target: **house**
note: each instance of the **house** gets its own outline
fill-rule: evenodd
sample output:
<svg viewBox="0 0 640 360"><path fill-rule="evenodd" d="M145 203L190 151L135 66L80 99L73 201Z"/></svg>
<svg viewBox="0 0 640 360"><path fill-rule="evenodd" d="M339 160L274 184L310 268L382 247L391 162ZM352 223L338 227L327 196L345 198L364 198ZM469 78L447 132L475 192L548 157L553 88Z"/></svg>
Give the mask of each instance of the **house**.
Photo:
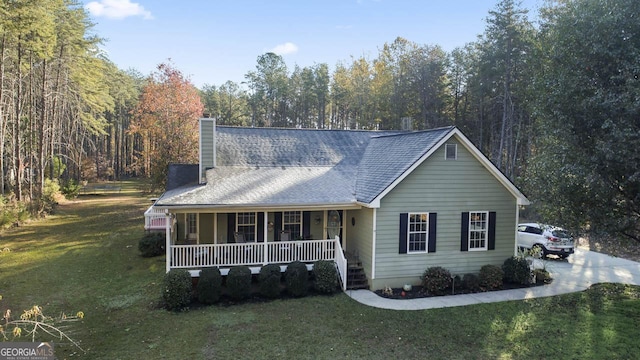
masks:
<svg viewBox="0 0 640 360"><path fill-rule="evenodd" d="M147 212L148 229L152 229L151 220L157 220L167 233L167 271L173 267L190 269L195 276L202 267L219 266L224 275L231 266L249 265L254 273L267 263L286 264L297 259L309 263L321 259L336 261L345 288L347 284L347 262L353 262L372 289L420 283L420 275L429 267L441 265L455 274L476 273L485 264L500 265L515 252L516 227L520 206L529 204L527 198L455 126L415 132L257 128L217 126L213 119L200 119L200 160L198 165L175 165L170 168L166 191Z"/></svg>

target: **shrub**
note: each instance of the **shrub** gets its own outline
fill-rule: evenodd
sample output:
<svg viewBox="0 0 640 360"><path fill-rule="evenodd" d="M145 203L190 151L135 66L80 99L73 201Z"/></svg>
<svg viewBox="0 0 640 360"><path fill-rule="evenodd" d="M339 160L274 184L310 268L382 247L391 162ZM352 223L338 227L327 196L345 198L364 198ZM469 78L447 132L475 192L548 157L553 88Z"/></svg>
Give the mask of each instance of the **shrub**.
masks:
<svg viewBox="0 0 640 360"><path fill-rule="evenodd" d="M41 198L46 205L49 208L58 203L58 200L61 194L60 190L60 186L57 180L45 179L43 186L42 194Z"/></svg>
<svg viewBox="0 0 640 360"><path fill-rule="evenodd" d="M229 294L232 298L236 300L240 300L245 299L249 297L251 293L251 270L246 266L238 266L230 269L226 280L226 284Z"/></svg>
<svg viewBox="0 0 640 360"><path fill-rule="evenodd" d="M198 300L204 304L212 304L218 302L221 296L222 288L222 275L217 267L212 268L206 268L202 270L197 284Z"/></svg>
<svg viewBox="0 0 640 360"><path fill-rule="evenodd" d="M28 203L16 201L14 199L0 195L0 228L8 228L16 225L30 218L31 213L27 204Z"/></svg>
<svg viewBox="0 0 640 360"><path fill-rule="evenodd" d="M504 280L511 283L524 284L524 285L529 284L531 276L531 271L527 260L521 257L515 257L515 256L506 259L502 266L502 269L504 273Z"/></svg>
<svg viewBox="0 0 640 360"><path fill-rule="evenodd" d="M546 269L535 269L533 272L534 275L536 280L536 283L540 284L545 283L550 283L552 279L549 273Z"/></svg>
<svg viewBox="0 0 640 360"><path fill-rule="evenodd" d="M164 276L163 283L163 291L162 295L165 305L168 310L179 310L184 308L191 302L192 286L192 281L190 273L185 269L172 269Z"/></svg>
<svg viewBox="0 0 640 360"><path fill-rule="evenodd" d="M429 293L437 295L442 295L445 291L451 284L452 280L451 273L447 270L441 267L437 266L435 267L431 267L425 270L422 276L421 276L423 288Z"/></svg>
<svg viewBox="0 0 640 360"><path fill-rule="evenodd" d="M298 261L296 261L289 264L285 273L285 280L287 291L291 296L297 297L301 297L306 295L308 291L309 286L308 281L308 271L306 265Z"/></svg>
<svg viewBox="0 0 640 360"><path fill-rule="evenodd" d="M504 273L502 269L498 266L492 265L484 265L480 270L479 278L480 282L480 286L488 290L493 290L502 288L503 284Z"/></svg>
<svg viewBox="0 0 640 360"><path fill-rule="evenodd" d="M338 287L338 275L335 263L332 261L321 260L314 263L313 271L312 272L314 280L314 287L318 292L325 293L331 293L335 292Z"/></svg>
<svg viewBox="0 0 640 360"><path fill-rule="evenodd" d="M281 291L280 287L281 283L281 278L282 276L280 266L276 264L269 264L261 268L260 272L258 277L259 283L260 294L268 298L276 298L280 296Z"/></svg>
<svg viewBox="0 0 640 360"><path fill-rule="evenodd" d="M81 187L74 179L70 179L65 185L64 183L61 189L62 194L64 195L66 199L73 199L77 197L81 189Z"/></svg>
<svg viewBox="0 0 640 360"><path fill-rule="evenodd" d="M146 233L143 237L139 242L139 246L138 247L140 252L143 257L153 257L158 256L164 254L165 250L165 233L156 232L154 233Z"/></svg>
<svg viewBox="0 0 640 360"><path fill-rule="evenodd" d="M480 284L480 280L478 276L475 274L469 273L464 275L462 279L462 283L463 287L471 291L476 292L480 290L481 288Z"/></svg>

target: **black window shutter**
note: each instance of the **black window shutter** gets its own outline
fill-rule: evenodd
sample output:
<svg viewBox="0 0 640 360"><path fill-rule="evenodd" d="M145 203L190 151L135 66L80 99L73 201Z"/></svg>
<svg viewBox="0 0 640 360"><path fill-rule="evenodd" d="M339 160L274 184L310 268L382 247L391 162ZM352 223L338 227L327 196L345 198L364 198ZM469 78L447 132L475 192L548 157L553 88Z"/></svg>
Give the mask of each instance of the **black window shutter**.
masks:
<svg viewBox="0 0 640 360"><path fill-rule="evenodd" d="M436 252L436 237L437 217L437 213L430 213L429 216L428 227L429 225L428 234L428 251L429 253Z"/></svg>
<svg viewBox="0 0 640 360"><path fill-rule="evenodd" d="M408 239L407 235L408 225L408 213L402 213L400 214L399 237L399 253L402 254L406 254L407 252L407 245Z"/></svg>
<svg viewBox="0 0 640 360"><path fill-rule="evenodd" d="M259 242L263 242L265 233L264 228L264 220L265 220L264 216L264 212L258 212L257 215L257 241Z"/></svg>
<svg viewBox="0 0 640 360"><path fill-rule="evenodd" d="M469 232L469 212L463 212L461 218L461 244L460 250L463 251L468 251L468 246L469 238L468 240Z"/></svg>
<svg viewBox="0 0 640 360"><path fill-rule="evenodd" d="M310 232L311 212L309 211L304 211L302 215L302 231L303 239L310 239L311 235Z"/></svg>
<svg viewBox="0 0 640 360"><path fill-rule="evenodd" d="M495 248L496 232L496 212L489 212L488 234L488 250L494 250Z"/></svg>
<svg viewBox="0 0 640 360"><path fill-rule="evenodd" d="M235 243L234 233L235 231L236 218L236 214L234 213L227 213L227 243Z"/></svg>
<svg viewBox="0 0 640 360"><path fill-rule="evenodd" d="M275 241L279 241L281 240L282 222L282 212L275 212L274 215L274 237Z"/></svg>

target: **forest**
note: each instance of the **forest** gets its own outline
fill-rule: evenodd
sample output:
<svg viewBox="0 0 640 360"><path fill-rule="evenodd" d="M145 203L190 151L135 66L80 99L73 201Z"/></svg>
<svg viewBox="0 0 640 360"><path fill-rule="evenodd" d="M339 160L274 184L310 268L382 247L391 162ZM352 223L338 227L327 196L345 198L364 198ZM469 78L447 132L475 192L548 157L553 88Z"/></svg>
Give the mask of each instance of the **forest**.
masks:
<svg viewBox="0 0 640 360"><path fill-rule="evenodd" d="M170 60L161 64L151 75L118 68L99 47L104 40L96 33L85 9L74 0L0 0L0 185L3 210L15 206L36 217L50 209L52 191L73 195L83 183L137 177L148 178L157 191L163 188L168 163L197 163L197 119L212 116L222 125L312 128L324 129L419 130L455 124L533 201L523 213L533 220L548 221L577 231L590 230L640 240L640 154L637 146L640 134L640 2L633 0L549 0L538 11L536 24L530 21L530 14L517 0L499 0L486 17L486 28L475 41L448 53L436 44L419 44L401 37L380 45L375 57L352 57L338 63L289 68L282 57L270 52L257 57L255 69L247 69L245 81L195 87Z"/></svg>

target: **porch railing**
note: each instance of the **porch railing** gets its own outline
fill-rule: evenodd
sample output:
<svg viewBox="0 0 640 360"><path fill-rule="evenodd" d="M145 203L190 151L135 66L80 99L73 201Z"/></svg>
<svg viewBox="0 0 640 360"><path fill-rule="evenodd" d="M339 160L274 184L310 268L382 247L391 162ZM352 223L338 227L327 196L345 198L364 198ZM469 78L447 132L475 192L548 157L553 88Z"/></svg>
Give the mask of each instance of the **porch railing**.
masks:
<svg viewBox="0 0 640 360"><path fill-rule="evenodd" d="M165 226L166 216L163 210L158 209L151 205L144 213L145 221L144 230L165 230Z"/></svg>
<svg viewBox="0 0 640 360"><path fill-rule="evenodd" d="M335 260L340 257L344 258L339 241L334 239L326 240L286 241L258 243L216 244L182 245L171 245L170 254L170 268L197 268L218 266L219 267L226 267L242 265L252 266L271 264L286 264L294 261L311 262L322 260ZM346 265L344 271L346 275Z"/></svg>
<svg viewBox="0 0 640 360"><path fill-rule="evenodd" d="M343 251L338 237L336 237L335 240L337 250L336 253L335 261L341 281L341 286L343 291L346 291L347 283L347 269L348 265L346 257Z"/></svg>

